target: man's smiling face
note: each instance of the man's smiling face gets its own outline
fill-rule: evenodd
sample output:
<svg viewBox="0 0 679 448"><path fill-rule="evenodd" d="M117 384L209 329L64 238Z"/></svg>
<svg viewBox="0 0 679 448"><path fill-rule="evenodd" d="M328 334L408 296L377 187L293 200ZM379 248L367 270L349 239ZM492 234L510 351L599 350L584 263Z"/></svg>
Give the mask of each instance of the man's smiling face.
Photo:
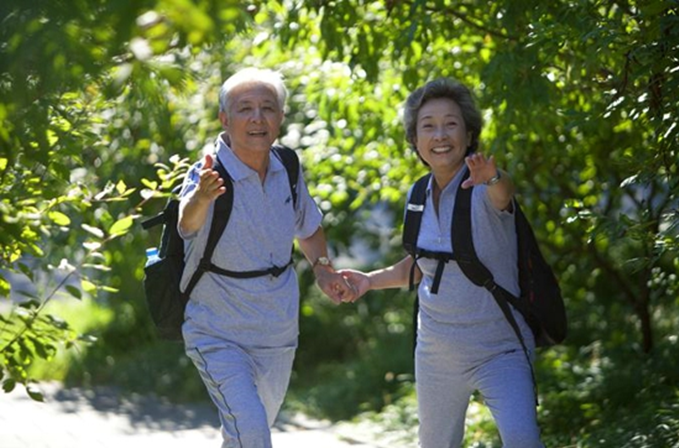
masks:
<svg viewBox="0 0 679 448"><path fill-rule="evenodd" d="M283 118L283 113L274 88L266 84L260 83L250 83L240 85L231 92L227 113L220 113L220 119L229 137L231 149L238 154L249 152L269 151L271 146L278 136Z"/></svg>

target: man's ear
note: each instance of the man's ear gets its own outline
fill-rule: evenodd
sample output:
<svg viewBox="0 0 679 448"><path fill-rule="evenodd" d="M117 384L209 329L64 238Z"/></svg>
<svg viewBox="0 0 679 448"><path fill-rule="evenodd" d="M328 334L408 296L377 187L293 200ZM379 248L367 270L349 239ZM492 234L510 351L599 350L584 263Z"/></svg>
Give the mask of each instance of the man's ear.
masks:
<svg viewBox="0 0 679 448"><path fill-rule="evenodd" d="M222 111L220 111L218 116L223 128L224 129L228 129L228 115L226 112Z"/></svg>

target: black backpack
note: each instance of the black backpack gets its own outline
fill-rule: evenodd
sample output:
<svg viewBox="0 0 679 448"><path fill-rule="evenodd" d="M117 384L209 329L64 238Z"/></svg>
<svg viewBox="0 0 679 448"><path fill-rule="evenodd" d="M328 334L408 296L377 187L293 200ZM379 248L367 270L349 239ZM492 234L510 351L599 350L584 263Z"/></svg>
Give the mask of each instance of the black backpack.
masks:
<svg viewBox="0 0 679 448"><path fill-rule="evenodd" d="M431 174L427 174L418 180L413 187L410 199L406 207L403 236L403 247L416 260L421 257L432 258L439 260L431 291L437 293L441 275L446 263L455 260L465 275L476 285L485 288L491 292L517 336L525 350L525 345L517 324L508 305L509 303L522 314L533 332L537 347L548 346L560 343L565 339L567 331L567 318L563 300L558 282L552 270L542 255L531 227L516 200L514 202L515 225L517 234L519 283L521 291L520 297L516 297L494 282L493 275L479 260L473 246L471 226L471 198L473 187L465 189L460 186L457 191L451 231L453 253L430 252L417 248L417 240L426 197L426 190ZM414 288L413 282L414 266L411 272L410 289ZM462 181L470 175L468 169ZM416 312L418 304L416 299Z"/></svg>
<svg viewBox="0 0 679 448"><path fill-rule="evenodd" d="M181 186L173 191L174 195L168 202L162 212L142 223L142 227L147 230L161 224L163 225L158 259L145 267L144 286L147 304L158 334L163 339L182 341L181 327L184 321L184 312L191 293L204 273L209 272L237 278L253 278L267 275L280 276L292 263L292 259L282 267L274 266L268 269L255 271L230 271L222 269L213 264L211 260L216 246L227 225L233 205L233 181L216 156L213 169L218 171L227 191L215 200L214 211L206 247L198 267L193 274L185 291L181 292L180 283L185 264L184 259L184 242L177 230L179 203L177 195ZM287 171L294 207L297 202L297 186L300 167L298 157L294 151L284 146L273 146L272 151L281 160Z"/></svg>

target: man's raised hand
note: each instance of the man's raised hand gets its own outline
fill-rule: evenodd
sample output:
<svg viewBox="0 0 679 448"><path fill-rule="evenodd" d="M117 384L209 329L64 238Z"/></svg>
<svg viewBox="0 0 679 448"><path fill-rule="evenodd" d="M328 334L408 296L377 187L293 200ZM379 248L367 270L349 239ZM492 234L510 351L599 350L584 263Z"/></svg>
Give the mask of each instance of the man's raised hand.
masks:
<svg viewBox="0 0 679 448"><path fill-rule="evenodd" d="M202 200L213 201L220 195L225 193L226 189L224 185L224 181L216 170L213 169L214 163L213 155L208 154L205 155L203 165L199 173L199 180L196 195Z"/></svg>

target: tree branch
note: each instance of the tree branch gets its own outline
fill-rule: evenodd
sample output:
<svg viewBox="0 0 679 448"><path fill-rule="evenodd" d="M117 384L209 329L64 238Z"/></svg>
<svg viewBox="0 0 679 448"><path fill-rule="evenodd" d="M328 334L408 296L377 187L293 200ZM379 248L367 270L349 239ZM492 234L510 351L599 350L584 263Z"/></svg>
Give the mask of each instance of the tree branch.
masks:
<svg viewBox="0 0 679 448"><path fill-rule="evenodd" d="M445 8L441 10L429 7L431 8L425 8L430 12L444 12L457 18L474 28L499 38L511 41L517 42L520 40L518 36L511 35L482 25L480 19L473 18L466 14L461 12L457 9L449 8Z"/></svg>

